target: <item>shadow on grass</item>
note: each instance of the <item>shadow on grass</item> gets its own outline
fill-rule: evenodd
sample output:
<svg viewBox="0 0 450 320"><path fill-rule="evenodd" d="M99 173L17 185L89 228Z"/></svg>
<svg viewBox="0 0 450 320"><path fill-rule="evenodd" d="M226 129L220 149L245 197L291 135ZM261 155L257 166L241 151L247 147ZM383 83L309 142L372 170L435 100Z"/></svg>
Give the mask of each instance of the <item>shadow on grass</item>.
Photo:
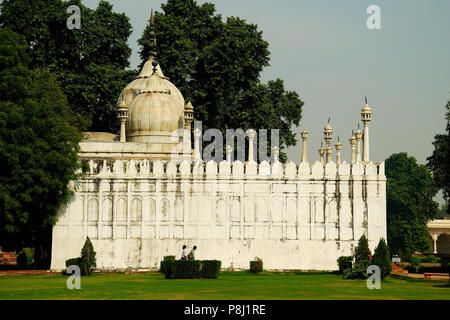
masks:
<svg viewBox="0 0 450 320"><path fill-rule="evenodd" d="M433 286L433 287L444 288L449 288L450 290L450 284L448 283L446 284L438 284Z"/></svg>

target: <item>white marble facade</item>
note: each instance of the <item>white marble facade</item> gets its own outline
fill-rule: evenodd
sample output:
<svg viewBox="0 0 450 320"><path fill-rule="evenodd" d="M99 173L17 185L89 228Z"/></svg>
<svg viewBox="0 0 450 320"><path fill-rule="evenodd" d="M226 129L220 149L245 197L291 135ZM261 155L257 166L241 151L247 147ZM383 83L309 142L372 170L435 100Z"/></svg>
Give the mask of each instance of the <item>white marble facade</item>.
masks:
<svg viewBox="0 0 450 320"><path fill-rule="evenodd" d="M384 162L356 162L351 165L344 162L338 166L334 163L286 163L227 162L215 163L136 160L90 160L88 173L75 184L76 194L53 229L52 270L65 269L65 260L79 255L85 239L89 236L97 253L97 267L104 270L131 269L158 269L160 261L167 255L180 256L182 244L198 246L197 259L220 259L223 268L248 269L250 260L257 256L263 259L265 269L284 270L337 270L336 259L342 255L350 255L361 235L367 234L372 251L381 237L386 238L386 204Z"/></svg>

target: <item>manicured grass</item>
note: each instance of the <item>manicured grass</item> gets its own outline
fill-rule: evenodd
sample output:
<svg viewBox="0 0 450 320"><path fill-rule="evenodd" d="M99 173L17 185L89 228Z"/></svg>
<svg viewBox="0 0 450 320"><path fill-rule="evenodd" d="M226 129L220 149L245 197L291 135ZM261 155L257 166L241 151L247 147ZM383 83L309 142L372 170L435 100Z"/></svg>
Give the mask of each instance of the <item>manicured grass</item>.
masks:
<svg viewBox="0 0 450 320"><path fill-rule="evenodd" d="M428 281L420 280L412 281L389 277L381 285L381 290L368 290L364 280L343 280L340 275L325 273L274 273L252 274L244 272L221 273L218 279L190 280L166 280L162 274L156 273L122 274L118 273L100 274L95 274L90 277L81 277L81 290L68 290L66 286L67 277L62 275L54 276L0 276L0 299L170 299L198 299L202 300L213 299L225 300L242 299L270 300L275 299L433 299L450 299L450 288L447 281Z"/></svg>

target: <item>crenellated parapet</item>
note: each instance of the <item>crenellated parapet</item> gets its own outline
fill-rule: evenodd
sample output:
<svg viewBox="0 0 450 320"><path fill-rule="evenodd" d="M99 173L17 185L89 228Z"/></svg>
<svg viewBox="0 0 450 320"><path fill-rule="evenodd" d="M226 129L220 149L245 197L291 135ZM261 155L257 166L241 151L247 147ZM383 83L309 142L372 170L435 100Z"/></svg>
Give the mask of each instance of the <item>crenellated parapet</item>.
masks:
<svg viewBox="0 0 450 320"><path fill-rule="evenodd" d="M313 163L303 162L297 164L291 161L286 163L276 162L271 164L265 161L258 163L254 161L243 163L239 161L229 162L224 160L218 164L212 160L206 163L189 161L137 160L133 159L123 160L82 160L85 164L84 178L110 178L114 177L127 178L143 177L148 178L152 176L160 178L161 177L179 178L183 179L192 178L219 179L255 179L259 180L270 179L301 180L338 180L349 177L368 180L385 180L384 167L384 162L365 162L357 161L351 164L344 161L338 165L332 161L324 164L319 161Z"/></svg>

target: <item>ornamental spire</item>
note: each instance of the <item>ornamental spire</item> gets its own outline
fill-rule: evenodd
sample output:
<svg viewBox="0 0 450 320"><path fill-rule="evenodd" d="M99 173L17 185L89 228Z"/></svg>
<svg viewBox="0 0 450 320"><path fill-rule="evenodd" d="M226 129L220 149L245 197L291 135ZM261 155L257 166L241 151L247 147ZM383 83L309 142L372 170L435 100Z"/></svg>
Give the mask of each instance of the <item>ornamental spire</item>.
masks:
<svg viewBox="0 0 450 320"><path fill-rule="evenodd" d="M150 51L150 58L152 59L153 73L157 73L157 67L158 63L156 59L157 55L157 49L156 34L154 30L154 18L153 9L151 10L150 21L150 34L149 32L150 38L150 45L149 43Z"/></svg>

